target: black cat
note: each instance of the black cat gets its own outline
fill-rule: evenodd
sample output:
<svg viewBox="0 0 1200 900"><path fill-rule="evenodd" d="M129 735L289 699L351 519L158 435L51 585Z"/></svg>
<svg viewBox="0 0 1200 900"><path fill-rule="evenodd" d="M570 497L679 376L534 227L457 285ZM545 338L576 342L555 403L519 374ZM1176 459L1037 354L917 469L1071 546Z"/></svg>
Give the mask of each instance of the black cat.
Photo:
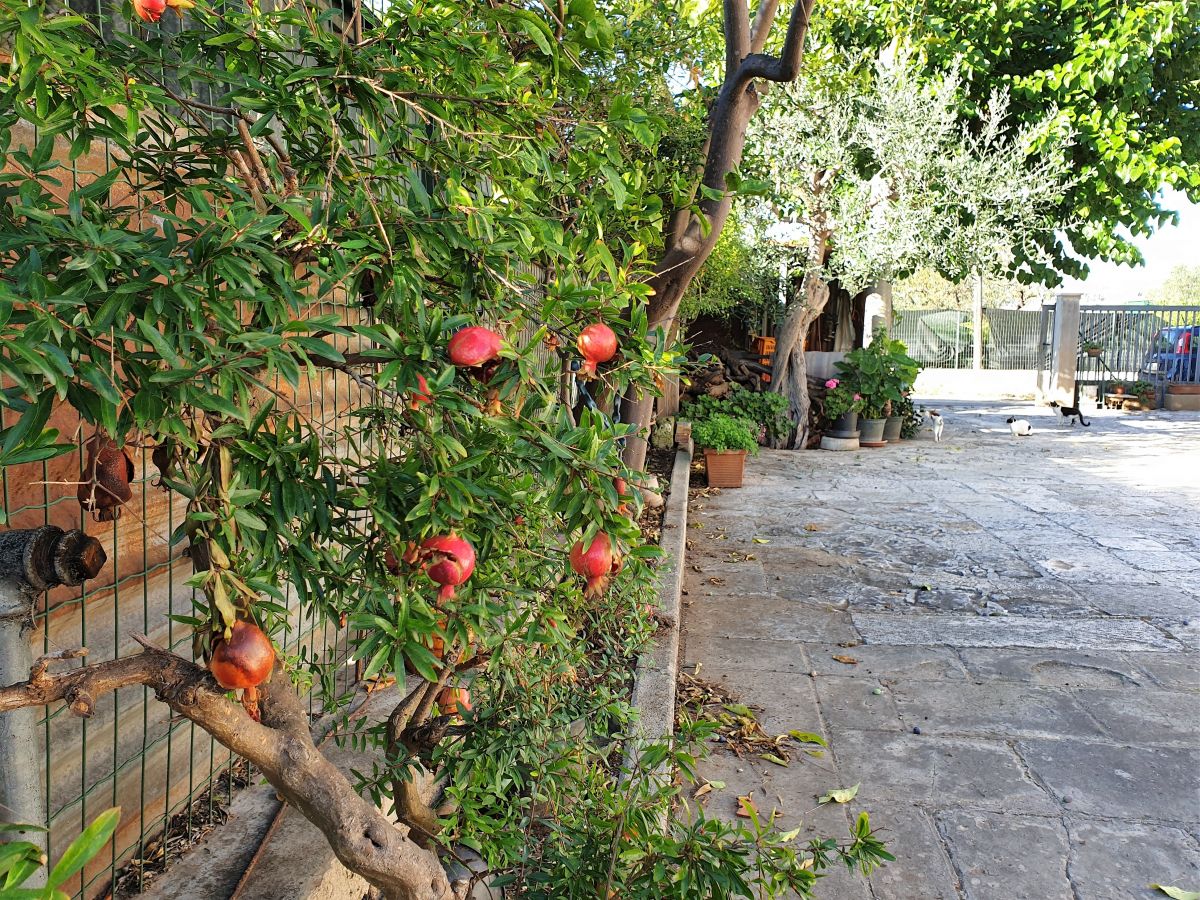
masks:
<svg viewBox="0 0 1200 900"><path fill-rule="evenodd" d="M1064 420L1069 420L1069 424L1074 426L1076 417L1084 427L1090 427L1090 423L1085 419L1079 407L1077 400L1075 406L1069 407L1062 406L1055 401L1051 401L1049 405L1053 408L1057 409L1062 416Z"/></svg>

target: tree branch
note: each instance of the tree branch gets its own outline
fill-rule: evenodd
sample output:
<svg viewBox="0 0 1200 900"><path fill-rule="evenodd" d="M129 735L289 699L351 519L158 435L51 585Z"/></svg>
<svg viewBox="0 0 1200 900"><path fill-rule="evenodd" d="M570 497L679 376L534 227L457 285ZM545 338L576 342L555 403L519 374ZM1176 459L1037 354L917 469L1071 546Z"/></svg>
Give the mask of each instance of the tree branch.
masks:
<svg viewBox="0 0 1200 900"><path fill-rule="evenodd" d="M33 667L28 681L0 688L0 712L65 700L76 715L92 716L97 696L139 683L153 689L158 699L205 730L224 746L255 764L278 792L321 830L340 861L382 891L389 900L452 900L454 894L437 856L415 844L406 827L395 825L355 792L345 777L313 744L301 703L281 668L262 690L263 724L254 721L218 687L206 669L149 643L145 637L135 636L146 649L139 654L84 667L59 675L47 675L48 663L55 657L40 659Z"/></svg>
<svg viewBox="0 0 1200 900"><path fill-rule="evenodd" d="M779 0L761 0L750 30L750 53L761 53L765 45L777 13Z"/></svg>
<svg viewBox="0 0 1200 900"><path fill-rule="evenodd" d="M776 57L761 53L753 53L743 60L737 72L736 85L740 89L755 78L782 83L794 81L798 76L803 55L804 43L815 0L795 0L781 53ZM765 34L760 36L765 42Z"/></svg>
<svg viewBox="0 0 1200 900"><path fill-rule="evenodd" d="M747 4L747 0L724 0L724 32L726 53L725 54L725 76L727 81L736 73L742 61L750 52L750 29Z"/></svg>

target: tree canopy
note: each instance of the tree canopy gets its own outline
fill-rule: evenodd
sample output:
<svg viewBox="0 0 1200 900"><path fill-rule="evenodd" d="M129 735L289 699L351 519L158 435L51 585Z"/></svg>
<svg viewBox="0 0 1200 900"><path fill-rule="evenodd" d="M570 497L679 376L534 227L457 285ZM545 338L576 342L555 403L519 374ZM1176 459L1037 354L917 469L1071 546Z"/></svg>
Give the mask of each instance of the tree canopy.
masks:
<svg viewBox="0 0 1200 900"><path fill-rule="evenodd" d="M1022 256L1016 269L1025 281L1056 283L1060 274L1084 275L1087 257L1124 262L1140 262L1139 251L1123 234L1143 235L1175 218L1161 203L1160 190L1174 186L1194 200L1200 200L1200 111L1195 102L1195 84L1200 75L1200 6L1189 0L1100 0L1086 3L1075 0L1001 0L989 4L968 0L921 0L916 4L894 0L833 0L824 5L817 31L825 42L843 51L860 47L876 53L895 46L912 50L930 74L961 70L967 93L961 114L976 123L994 90L1005 89L1012 98L1013 128L1051 120L1042 131L1047 142L1066 129L1075 136L1068 160L1076 180L1055 211L1066 244L1054 236L1042 237L1039 248L1047 258Z"/></svg>

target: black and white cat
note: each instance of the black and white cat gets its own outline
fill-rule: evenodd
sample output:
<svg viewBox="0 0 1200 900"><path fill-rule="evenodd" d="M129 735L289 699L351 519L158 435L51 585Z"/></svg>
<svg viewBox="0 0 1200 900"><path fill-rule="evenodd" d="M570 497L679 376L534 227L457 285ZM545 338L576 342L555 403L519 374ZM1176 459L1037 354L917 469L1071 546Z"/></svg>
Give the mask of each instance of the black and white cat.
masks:
<svg viewBox="0 0 1200 900"><path fill-rule="evenodd" d="M1078 405L1078 400L1075 400L1075 405L1070 407L1062 406L1055 401L1051 401L1049 405L1060 413L1064 421L1074 426L1076 418L1085 427L1090 427L1090 423L1085 419Z"/></svg>
<svg viewBox="0 0 1200 900"><path fill-rule="evenodd" d="M944 431L945 424L942 415L936 410L930 410L928 414L933 424L933 434L935 442L940 442Z"/></svg>
<svg viewBox="0 0 1200 900"><path fill-rule="evenodd" d="M1009 425L1013 436L1028 436L1032 435L1033 431L1031 424L1028 420L1014 417L1010 417L1005 421Z"/></svg>

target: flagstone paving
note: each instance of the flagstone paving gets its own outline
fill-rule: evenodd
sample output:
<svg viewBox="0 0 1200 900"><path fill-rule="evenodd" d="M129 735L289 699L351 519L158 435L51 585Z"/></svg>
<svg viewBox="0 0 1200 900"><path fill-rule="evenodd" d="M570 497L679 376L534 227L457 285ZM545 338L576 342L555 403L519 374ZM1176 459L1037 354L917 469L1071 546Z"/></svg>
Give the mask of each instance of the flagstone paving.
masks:
<svg viewBox="0 0 1200 900"><path fill-rule="evenodd" d="M716 748L700 771L726 786L707 795L709 810L732 817L739 795L749 795L760 812L778 811L781 827L840 837L859 810L867 810L899 860L867 877L842 870L819 882L817 896L831 900L1122 900L1159 897L1151 882L1200 891L1200 417L1193 414L1098 414L1090 428L1067 427L1027 404L946 404L947 435L935 444L928 432L893 447L855 452L764 452L749 463L745 488L693 496L680 665L760 708L763 725L775 734L794 728L823 735L830 751L819 759L795 754L788 768ZM857 797L846 805L817 805L820 794L861 783ZM1033 437L1012 438L1003 420L1014 413L1034 422Z"/></svg>

